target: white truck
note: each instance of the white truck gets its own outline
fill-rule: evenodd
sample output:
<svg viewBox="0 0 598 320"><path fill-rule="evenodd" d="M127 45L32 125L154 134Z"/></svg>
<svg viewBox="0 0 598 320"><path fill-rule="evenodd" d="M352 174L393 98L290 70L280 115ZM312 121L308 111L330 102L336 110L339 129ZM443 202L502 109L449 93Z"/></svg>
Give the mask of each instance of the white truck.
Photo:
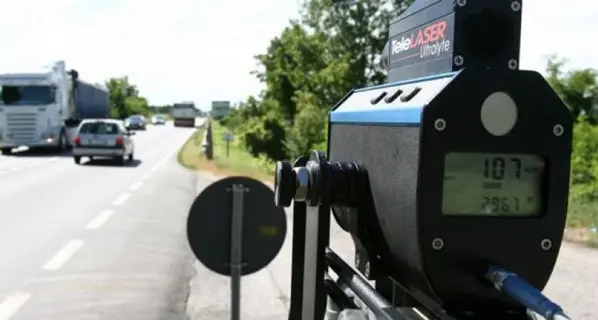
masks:
<svg viewBox="0 0 598 320"><path fill-rule="evenodd" d="M175 103L172 108L172 113L171 113L175 127L181 127L179 126L188 127L195 127L195 120L197 116L197 111L193 102L183 102L179 103Z"/></svg>
<svg viewBox="0 0 598 320"><path fill-rule="evenodd" d="M58 61L52 65L48 72L36 73L22 73L0 74L0 149L3 155L11 153L13 148L24 146L31 148L51 148L60 152L71 146L77 126L83 119L96 118L107 118L109 114L109 106L108 91L104 88L78 80L78 74L76 70L66 70L65 61Z"/></svg>

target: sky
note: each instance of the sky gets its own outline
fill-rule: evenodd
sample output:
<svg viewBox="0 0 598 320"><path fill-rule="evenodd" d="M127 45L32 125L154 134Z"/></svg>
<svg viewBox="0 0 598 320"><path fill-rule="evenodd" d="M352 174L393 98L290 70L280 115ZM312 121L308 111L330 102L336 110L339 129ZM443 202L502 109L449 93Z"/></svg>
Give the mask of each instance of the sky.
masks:
<svg viewBox="0 0 598 320"><path fill-rule="evenodd" d="M163 105L185 100L195 101L197 107L208 110L212 100L229 100L233 102L244 100L248 95L257 94L263 86L249 73L257 67L253 56L265 51L271 39L280 34L291 18L296 18L298 11L297 0L110 0L0 0L3 15L0 19L0 73L35 70L58 60L65 60L68 68L77 70L84 81L102 83L107 78L126 75L154 105ZM592 47L598 40L598 0L525 0L523 10L521 68L543 71L548 54L555 54L568 59L570 68L598 68L598 56Z"/></svg>

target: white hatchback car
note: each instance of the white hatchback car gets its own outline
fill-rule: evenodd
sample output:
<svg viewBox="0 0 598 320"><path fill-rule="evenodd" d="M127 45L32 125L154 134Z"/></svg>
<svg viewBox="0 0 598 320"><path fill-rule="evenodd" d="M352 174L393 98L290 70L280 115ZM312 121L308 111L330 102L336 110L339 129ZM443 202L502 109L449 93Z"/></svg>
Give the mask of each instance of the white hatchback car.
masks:
<svg viewBox="0 0 598 320"><path fill-rule="evenodd" d="M134 143L132 137L135 133L127 130L122 120L112 119L90 119L82 121L77 130L77 134L74 140L72 152L75 164L80 164L81 157L89 157L91 161L95 157L109 157L119 161L122 165L127 160L132 161L134 158Z"/></svg>

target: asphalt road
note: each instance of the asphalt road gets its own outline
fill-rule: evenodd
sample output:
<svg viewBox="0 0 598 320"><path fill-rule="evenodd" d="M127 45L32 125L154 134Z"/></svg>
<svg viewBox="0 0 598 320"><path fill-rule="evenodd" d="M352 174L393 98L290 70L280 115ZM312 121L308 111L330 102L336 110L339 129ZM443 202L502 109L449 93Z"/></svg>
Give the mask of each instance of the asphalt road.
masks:
<svg viewBox="0 0 598 320"><path fill-rule="evenodd" d="M194 130L187 128L175 128L169 124L165 126L152 126L134 136L136 146L135 161L123 166L100 160L76 166L68 154L58 155L23 152L0 157L0 320L39 319L183 319L188 283L192 271L190 254L185 238L185 224L187 212L194 197L197 176L179 166L176 160L176 152Z"/></svg>

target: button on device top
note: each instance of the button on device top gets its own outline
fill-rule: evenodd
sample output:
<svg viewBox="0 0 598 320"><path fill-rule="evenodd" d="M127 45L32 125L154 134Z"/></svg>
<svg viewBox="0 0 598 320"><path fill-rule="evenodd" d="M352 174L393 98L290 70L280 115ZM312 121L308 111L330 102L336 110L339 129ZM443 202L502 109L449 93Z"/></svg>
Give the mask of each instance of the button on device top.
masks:
<svg viewBox="0 0 598 320"><path fill-rule="evenodd" d="M380 102L380 100L382 100L387 94L387 92L385 91L383 92L378 96L370 100L371 104L374 105Z"/></svg>
<svg viewBox="0 0 598 320"><path fill-rule="evenodd" d="M400 97L401 102L407 102L414 98L421 90L421 88L419 87L415 87L411 92L405 95Z"/></svg>
<svg viewBox="0 0 598 320"><path fill-rule="evenodd" d="M403 90L401 89L397 89L393 94L385 98L385 102L388 103L394 102L403 92Z"/></svg>

